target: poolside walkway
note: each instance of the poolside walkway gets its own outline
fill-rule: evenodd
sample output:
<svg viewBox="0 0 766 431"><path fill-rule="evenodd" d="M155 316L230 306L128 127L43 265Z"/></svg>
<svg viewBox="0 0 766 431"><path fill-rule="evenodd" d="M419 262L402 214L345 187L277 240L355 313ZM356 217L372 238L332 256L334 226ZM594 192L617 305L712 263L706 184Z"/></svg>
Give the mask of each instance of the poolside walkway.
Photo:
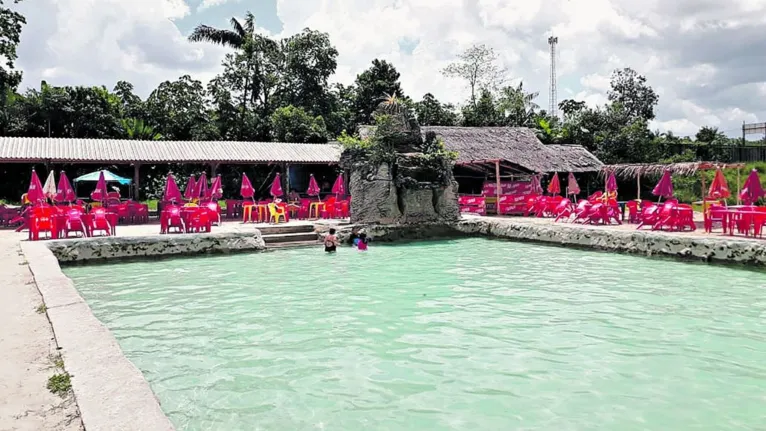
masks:
<svg viewBox="0 0 766 431"><path fill-rule="evenodd" d="M10 231L2 231L0 235L0 261L3 267L3 281L0 291L0 349L2 353L0 372L0 430L62 430L71 431L83 429L72 393L63 398L51 393L46 387L49 377L62 371L55 369L54 360L57 350L51 327L44 313L39 313L35 310L42 304L42 299L24 258L20 253L19 240L26 236Z"/></svg>

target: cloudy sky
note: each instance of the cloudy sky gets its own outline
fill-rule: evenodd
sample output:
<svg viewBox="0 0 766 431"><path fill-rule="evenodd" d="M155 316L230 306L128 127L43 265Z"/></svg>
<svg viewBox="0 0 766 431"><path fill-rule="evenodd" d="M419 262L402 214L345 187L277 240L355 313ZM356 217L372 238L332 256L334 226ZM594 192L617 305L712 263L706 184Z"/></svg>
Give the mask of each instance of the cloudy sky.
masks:
<svg viewBox="0 0 766 431"><path fill-rule="evenodd" d="M189 74L206 82L220 70L220 61L226 49L187 42L185 38L198 23L224 27L231 16L243 16L248 9L253 12L262 31L277 37L290 35L306 27L328 32L340 53L336 81L348 83L376 57L392 61L400 72L405 92L417 99L429 91L441 100L459 103L467 98L463 83L442 77L438 71L473 43L484 43L496 49L512 78L523 79L525 87L541 92L537 103L547 107L549 58L547 39L552 33L559 37L559 99L574 98L595 105L604 103L611 70L630 66L646 76L661 98L655 128L691 135L702 125L716 126L731 136L739 136L742 122L766 121L766 26L766 0L299 0L27 0L15 7L28 18L19 50L19 66L24 70L24 86L38 87L42 78L55 85L105 85L111 89L118 80L132 81L143 97L161 81Z"/></svg>

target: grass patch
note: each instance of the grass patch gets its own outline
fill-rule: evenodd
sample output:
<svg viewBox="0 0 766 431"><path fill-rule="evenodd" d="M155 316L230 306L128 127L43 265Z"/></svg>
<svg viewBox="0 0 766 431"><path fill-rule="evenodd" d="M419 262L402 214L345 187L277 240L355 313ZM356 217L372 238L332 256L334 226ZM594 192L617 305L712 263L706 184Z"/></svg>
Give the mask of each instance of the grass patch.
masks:
<svg viewBox="0 0 766 431"><path fill-rule="evenodd" d="M47 389L53 393L62 397L66 396L71 389L71 382L70 375L65 372L61 374L55 374L48 379Z"/></svg>
<svg viewBox="0 0 766 431"><path fill-rule="evenodd" d="M51 357L50 358L54 366L55 367L61 370L64 370L64 363L63 358L58 354L54 354L56 355L51 355Z"/></svg>
<svg viewBox="0 0 766 431"><path fill-rule="evenodd" d="M43 314L47 312L47 306L43 303L44 304L40 304L35 310L38 314Z"/></svg>

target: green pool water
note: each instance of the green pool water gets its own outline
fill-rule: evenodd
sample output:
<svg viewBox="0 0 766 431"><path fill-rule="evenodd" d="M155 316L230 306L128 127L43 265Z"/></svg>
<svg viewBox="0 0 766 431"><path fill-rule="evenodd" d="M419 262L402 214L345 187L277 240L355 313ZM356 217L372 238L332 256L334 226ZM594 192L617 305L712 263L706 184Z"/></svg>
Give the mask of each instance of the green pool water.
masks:
<svg viewBox="0 0 766 431"><path fill-rule="evenodd" d="M702 430L766 429L766 274L727 267L709 266L482 239L463 240L388 246L372 243L367 254L343 248L335 255L326 255L319 249L296 249L269 253L64 268L99 318L112 330L128 358L143 372L178 430Z"/></svg>

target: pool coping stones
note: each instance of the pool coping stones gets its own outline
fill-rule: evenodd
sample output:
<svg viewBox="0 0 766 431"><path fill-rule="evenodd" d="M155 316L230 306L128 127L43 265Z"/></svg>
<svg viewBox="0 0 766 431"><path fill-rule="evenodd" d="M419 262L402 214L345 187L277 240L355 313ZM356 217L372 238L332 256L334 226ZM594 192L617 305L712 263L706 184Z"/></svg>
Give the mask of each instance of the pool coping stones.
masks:
<svg viewBox="0 0 766 431"><path fill-rule="evenodd" d="M101 238L64 240L47 242L21 242L22 250L44 302L58 348L62 356L66 370L71 376L72 387L84 427L88 431L118 431L122 430L171 431L175 428L161 408L159 401L141 372L125 355L111 331L97 319L70 279L62 271L59 262L106 260L125 258L210 253L226 253L240 251L263 251L266 247L259 231L248 233L228 233Z"/></svg>

